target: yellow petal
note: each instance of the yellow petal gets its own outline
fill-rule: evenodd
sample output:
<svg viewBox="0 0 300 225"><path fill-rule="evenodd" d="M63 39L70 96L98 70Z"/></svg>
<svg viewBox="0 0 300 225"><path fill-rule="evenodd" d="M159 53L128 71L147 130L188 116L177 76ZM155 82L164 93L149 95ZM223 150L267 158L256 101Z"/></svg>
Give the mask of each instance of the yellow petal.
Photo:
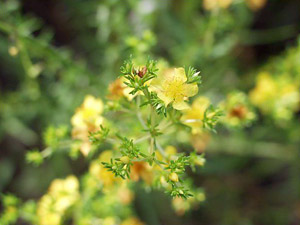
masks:
<svg viewBox="0 0 300 225"><path fill-rule="evenodd" d="M189 109L190 108L188 104L186 102L182 101L178 102L173 102L173 108L178 110L182 110Z"/></svg>
<svg viewBox="0 0 300 225"><path fill-rule="evenodd" d="M179 81L182 81L183 83L187 81L187 79L184 68L180 67L181 68L175 68L174 71L174 78Z"/></svg>
<svg viewBox="0 0 300 225"><path fill-rule="evenodd" d="M95 96L87 95L84 100L83 104L83 108L86 109L93 109L94 111L98 113L102 113L103 109L103 103L101 99L97 98L93 97Z"/></svg>
<svg viewBox="0 0 300 225"><path fill-rule="evenodd" d="M158 91L157 94L158 97L164 102L166 106L173 100L171 97L165 95L165 93L161 91Z"/></svg>
<svg viewBox="0 0 300 225"><path fill-rule="evenodd" d="M198 88L197 84L184 84L184 92L183 94L188 97L190 97L196 95L198 92Z"/></svg>

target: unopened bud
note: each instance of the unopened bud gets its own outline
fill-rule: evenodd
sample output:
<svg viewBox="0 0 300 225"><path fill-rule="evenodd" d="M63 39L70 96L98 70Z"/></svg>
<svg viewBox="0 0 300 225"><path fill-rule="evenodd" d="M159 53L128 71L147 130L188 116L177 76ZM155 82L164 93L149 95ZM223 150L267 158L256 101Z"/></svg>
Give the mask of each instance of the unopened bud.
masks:
<svg viewBox="0 0 300 225"><path fill-rule="evenodd" d="M178 182L179 179L177 173L173 173L175 172L171 173L169 176L169 179L174 182Z"/></svg>
<svg viewBox="0 0 300 225"><path fill-rule="evenodd" d="M128 156L124 156L120 158L120 161L124 163L124 164L128 164L130 161L129 157Z"/></svg>
<svg viewBox="0 0 300 225"><path fill-rule="evenodd" d="M141 78L143 78L147 71L147 67L145 65L144 67L138 70L137 75Z"/></svg>

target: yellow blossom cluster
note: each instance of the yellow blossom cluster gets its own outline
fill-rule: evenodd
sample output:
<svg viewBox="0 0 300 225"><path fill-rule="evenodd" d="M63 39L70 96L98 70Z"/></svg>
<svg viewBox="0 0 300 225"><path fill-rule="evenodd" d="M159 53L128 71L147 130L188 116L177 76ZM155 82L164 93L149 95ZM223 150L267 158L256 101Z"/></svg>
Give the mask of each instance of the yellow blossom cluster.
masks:
<svg viewBox="0 0 300 225"><path fill-rule="evenodd" d="M72 132L72 138L81 141L80 145L80 149L84 156L88 155L92 148L91 144L88 139L89 133L94 131L99 128L99 127L103 122L104 119L101 115L103 111L103 104L102 100L93 96L89 95L87 95L84 100L83 104L77 109L75 113L71 119L71 123L73 127Z"/></svg>
<svg viewBox="0 0 300 225"><path fill-rule="evenodd" d="M295 111L299 110L300 104L299 83L290 78L286 75L276 76L278 77L273 77L267 72L262 72L257 76L256 85L250 92L249 95L251 103L259 108L264 114L271 115L276 119L291 119Z"/></svg>
<svg viewBox="0 0 300 225"><path fill-rule="evenodd" d="M75 176L70 176L65 179L57 179L52 182L49 188L48 193L41 198L38 204L37 214L40 225L58 225L62 224L64 216L67 212L76 202L79 198L79 182Z"/></svg>

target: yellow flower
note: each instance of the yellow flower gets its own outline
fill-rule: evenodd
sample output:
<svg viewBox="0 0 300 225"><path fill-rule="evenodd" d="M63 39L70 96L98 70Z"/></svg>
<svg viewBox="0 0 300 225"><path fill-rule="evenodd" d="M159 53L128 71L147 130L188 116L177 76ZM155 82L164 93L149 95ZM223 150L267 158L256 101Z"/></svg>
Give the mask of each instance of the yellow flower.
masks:
<svg viewBox="0 0 300 225"><path fill-rule="evenodd" d="M204 0L203 2L203 6L205 10L211 10L219 8L227 8L232 4L232 0Z"/></svg>
<svg viewBox="0 0 300 225"><path fill-rule="evenodd" d="M133 181L137 181L141 179L143 179L147 184L151 184L153 180L153 167L151 166L146 162L134 162L132 167L131 168L131 172L130 177Z"/></svg>
<svg viewBox="0 0 300 225"><path fill-rule="evenodd" d="M37 214L39 222L40 225L60 225L61 223L62 216L60 212L56 211L53 206L55 201L55 199L49 195L45 194L40 200L38 204Z"/></svg>
<svg viewBox="0 0 300 225"><path fill-rule="evenodd" d="M75 204L79 197L79 182L75 176L70 176L65 179L57 179L52 182L50 186L47 194L42 197L38 204L37 214L39 220L39 224L44 225L60 225L62 218L67 210L68 209Z"/></svg>
<svg viewBox="0 0 300 225"><path fill-rule="evenodd" d="M112 151L108 150L106 150L101 153L98 160L94 160L90 165L89 170L90 174L94 177L99 181L101 182L104 188L104 191L106 191L110 188L116 183L120 183L122 181L121 178L119 178L115 177L113 173L105 168L104 167L101 163L102 162L109 162L113 155Z"/></svg>
<svg viewBox="0 0 300 225"><path fill-rule="evenodd" d="M277 93L277 87L275 80L271 77L269 73L260 73L257 78L257 82L256 86L249 94L250 99L253 104L257 106L261 106L263 110L263 111L267 112L267 111L271 110L270 104L271 106L273 101L276 97Z"/></svg>
<svg viewBox="0 0 300 225"><path fill-rule="evenodd" d="M260 9L266 5L267 1L268 0L246 0L246 2L249 8L253 10L254 11L256 11Z"/></svg>
<svg viewBox="0 0 300 225"><path fill-rule="evenodd" d="M194 102L193 100L192 106L191 108L186 110L183 112L183 116L181 117L181 121L188 126L190 126L192 129L192 133L194 134L198 134L202 132L203 130L202 125L203 127L203 122L202 122L204 118L204 114L207 108L209 107L210 103L209 99L205 97L198 97Z"/></svg>
<svg viewBox="0 0 300 225"><path fill-rule="evenodd" d="M290 119L293 115L293 113L299 109L300 98L299 91L299 83L292 78L285 74L276 77L272 77L269 73L263 72L258 75L255 88L249 92L250 102L251 100L252 104L258 107L263 113L267 114L271 114L276 119Z"/></svg>
<svg viewBox="0 0 300 225"><path fill-rule="evenodd" d="M75 113L71 119L71 123L73 127L72 131L72 135L73 139L81 140L82 142L81 146L80 147L81 152L86 156L90 151L92 146L91 145L88 138L89 132L92 132L96 130L102 124L104 119L101 115L103 111L103 104L102 100L94 97L90 95L86 96L82 105L77 109Z"/></svg>
<svg viewBox="0 0 300 225"><path fill-rule="evenodd" d="M176 68L174 69L170 69L163 71L163 73L158 74L157 78L154 78L151 83L151 90L157 93L158 97L167 105L172 104L175 109L179 110L188 109L189 107L185 101L188 100L188 97L191 97L197 94L198 90L197 84L186 84L187 79L184 68Z"/></svg>
<svg viewBox="0 0 300 225"><path fill-rule="evenodd" d="M124 83L127 80L123 77L117 79L109 85L109 93L108 98L113 100L117 100L123 97L127 98L128 101L131 101L136 95L137 94L133 95L129 93L133 90L133 89L129 87Z"/></svg>

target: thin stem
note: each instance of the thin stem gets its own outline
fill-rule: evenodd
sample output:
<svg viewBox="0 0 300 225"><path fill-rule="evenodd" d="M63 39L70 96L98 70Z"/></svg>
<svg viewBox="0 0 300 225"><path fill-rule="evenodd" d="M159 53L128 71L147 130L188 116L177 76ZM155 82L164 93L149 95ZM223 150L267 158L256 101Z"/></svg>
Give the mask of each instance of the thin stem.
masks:
<svg viewBox="0 0 300 225"><path fill-rule="evenodd" d="M41 153L41 155L44 157L42 158L46 158L52 154L52 148L50 147L48 147L44 149Z"/></svg>
<svg viewBox="0 0 300 225"><path fill-rule="evenodd" d="M151 119L151 130L153 130L155 125L154 110L152 106L151 107L150 115ZM154 146L155 140L153 136L151 134L150 145L150 153L151 155L154 151Z"/></svg>
<svg viewBox="0 0 300 225"><path fill-rule="evenodd" d="M137 107L136 111L137 117L140 123L144 129L147 129L146 123L144 121L141 114L139 109L140 103L140 97L138 94L137 99Z"/></svg>
<svg viewBox="0 0 300 225"><path fill-rule="evenodd" d="M165 158L167 158L167 156L164 150L157 140L155 142L157 148L161 155Z"/></svg>
<svg viewBox="0 0 300 225"><path fill-rule="evenodd" d="M149 139L151 136L150 134L147 135L142 137L134 141L134 144L136 144L144 141Z"/></svg>

